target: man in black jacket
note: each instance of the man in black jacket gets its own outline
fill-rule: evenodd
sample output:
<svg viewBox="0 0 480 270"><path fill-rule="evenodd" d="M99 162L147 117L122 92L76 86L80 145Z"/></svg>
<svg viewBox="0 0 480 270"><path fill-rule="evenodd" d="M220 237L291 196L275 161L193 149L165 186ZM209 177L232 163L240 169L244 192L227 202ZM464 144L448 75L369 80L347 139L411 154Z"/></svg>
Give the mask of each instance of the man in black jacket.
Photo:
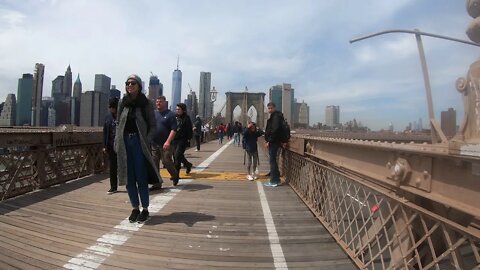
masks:
<svg viewBox="0 0 480 270"><path fill-rule="evenodd" d="M110 176L110 190L106 193L112 194L117 192L118 181L117 174L117 155L114 150L114 143L116 132L116 127L118 122L117 117L117 108L119 99L114 97L109 100L109 108L110 112L106 115L103 128L103 141L104 143L103 152L107 154L109 158Z"/></svg>
<svg viewBox="0 0 480 270"><path fill-rule="evenodd" d="M193 135L193 129L192 122L190 118L187 113L187 109L186 104L182 103L178 103L176 107L177 129L173 142L174 148L174 160L175 166L178 172L180 172L182 162L184 164L186 169L186 173L189 174L193 165L186 159L184 154L189 142Z"/></svg>
<svg viewBox="0 0 480 270"><path fill-rule="evenodd" d="M194 125L193 130L194 128L194 133L196 144L196 150L194 151L200 151L200 145L202 133L202 123L201 119L199 115L197 115L194 121Z"/></svg>
<svg viewBox="0 0 480 270"><path fill-rule="evenodd" d="M278 150L281 145L281 135L282 129L283 115L280 111L276 111L275 103L271 102L267 104L267 109L270 114L267 124L265 132L265 137L266 145L268 149L269 153L270 173L270 181L265 184L265 186L273 187L277 187L280 183L280 174L277 160L277 156Z"/></svg>

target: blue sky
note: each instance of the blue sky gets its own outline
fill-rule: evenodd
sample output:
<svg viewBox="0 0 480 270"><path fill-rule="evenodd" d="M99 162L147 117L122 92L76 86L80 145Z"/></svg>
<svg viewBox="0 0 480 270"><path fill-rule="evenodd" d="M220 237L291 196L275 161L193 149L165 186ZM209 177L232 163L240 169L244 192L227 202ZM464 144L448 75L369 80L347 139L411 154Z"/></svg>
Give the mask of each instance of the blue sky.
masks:
<svg viewBox="0 0 480 270"><path fill-rule="evenodd" d="M101 73L111 76L113 84L120 88L128 74L137 73L147 82L151 71L159 77L165 88L164 94L170 99L172 75L179 54L183 75L182 100L189 93L188 82L194 90L198 90L200 71L212 72L212 84L220 93L216 106L220 108L225 101L224 93L242 91L247 85L250 92L266 92L273 84L291 83L298 101L304 100L310 107L310 124L324 121L324 108L328 105L340 105L342 123L354 118L375 130L386 128L391 121L396 130L401 130L409 123L422 118L427 123L426 97L414 35L390 34L351 44L353 38L389 29L418 29L422 31L467 40L465 31L472 18L467 15L465 1L442 0L326 1L252 1L205 0L195 1L60 0L56 1L28 0L23 1L0 0L0 100L5 100L7 93L16 93L18 79L24 73L32 73L36 62L45 63L44 96L50 95L52 80L58 75L63 75L69 63L75 76L79 72L84 91L93 89L94 74ZM441 117L439 112L453 106L457 111L457 125L463 119L463 107L460 95L454 87L457 77L465 76L470 64L478 59L480 48L424 37L424 43L432 87L436 118Z"/></svg>

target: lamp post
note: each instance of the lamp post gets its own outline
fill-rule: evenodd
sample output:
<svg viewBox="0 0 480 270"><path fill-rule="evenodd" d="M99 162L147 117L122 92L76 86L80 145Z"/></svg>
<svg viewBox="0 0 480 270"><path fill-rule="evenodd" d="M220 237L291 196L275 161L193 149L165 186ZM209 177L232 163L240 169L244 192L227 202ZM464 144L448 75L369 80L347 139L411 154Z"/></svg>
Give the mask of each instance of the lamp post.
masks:
<svg viewBox="0 0 480 270"><path fill-rule="evenodd" d="M213 122L214 116L215 118L214 111L214 102L216 101L218 92L216 90L214 86L213 89L210 90L210 102L211 116L212 122ZM217 125L215 124L217 123L211 123L213 124Z"/></svg>
<svg viewBox="0 0 480 270"><path fill-rule="evenodd" d="M414 34L416 38L422 70L428 106L429 117L431 129L432 143L437 143L439 140L443 143L447 143L447 140L441 129L439 124L435 121L434 113L430 82L424 50L421 35L453 41L466 44L476 46L480 46L480 44L454 38L433 34L419 31L418 29L412 30L397 30L389 30L376 33L350 40L350 43L352 43L373 37L385 34L392 33L403 33Z"/></svg>

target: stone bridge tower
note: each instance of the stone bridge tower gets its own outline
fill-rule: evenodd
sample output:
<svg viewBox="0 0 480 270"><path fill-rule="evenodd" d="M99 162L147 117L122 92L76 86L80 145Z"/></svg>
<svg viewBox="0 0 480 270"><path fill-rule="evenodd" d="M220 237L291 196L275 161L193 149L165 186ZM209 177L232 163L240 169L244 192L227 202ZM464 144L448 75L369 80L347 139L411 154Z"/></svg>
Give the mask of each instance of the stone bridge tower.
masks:
<svg viewBox="0 0 480 270"><path fill-rule="evenodd" d="M233 122L233 110L238 106L241 108L242 112L240 117L240 121L245 127L249 118L248 113L249 108L253 106L257 112L257 126L263 129L265 125L264 121L265 117L265 106L264 101L265 97L265 93L253 93L245 91L246 92L226 92L226 122Z"/></svg>

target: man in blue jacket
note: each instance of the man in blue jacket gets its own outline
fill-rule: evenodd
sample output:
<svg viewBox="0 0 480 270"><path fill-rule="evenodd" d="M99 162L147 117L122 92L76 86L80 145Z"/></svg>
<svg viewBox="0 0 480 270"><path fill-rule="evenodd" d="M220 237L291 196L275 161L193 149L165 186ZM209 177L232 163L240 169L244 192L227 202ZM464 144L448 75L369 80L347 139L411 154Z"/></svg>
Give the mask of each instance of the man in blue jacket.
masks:
<svg viewBox="0 0 480 270"><path fill-rule="evenodd" d="M153 138L152 147L152 157L156 165L160 168L160 160L169 173L174 186L178 185L179 177L179 173L176 169L172 158L173 150L172 142L176 134L177 124L175 113L168 109L166 98L163 95L156 98L156 105L157 109L155 112L156 126L157 128ZM150 189L151 191L161 189L162 183L154 183Z"/></svg>

